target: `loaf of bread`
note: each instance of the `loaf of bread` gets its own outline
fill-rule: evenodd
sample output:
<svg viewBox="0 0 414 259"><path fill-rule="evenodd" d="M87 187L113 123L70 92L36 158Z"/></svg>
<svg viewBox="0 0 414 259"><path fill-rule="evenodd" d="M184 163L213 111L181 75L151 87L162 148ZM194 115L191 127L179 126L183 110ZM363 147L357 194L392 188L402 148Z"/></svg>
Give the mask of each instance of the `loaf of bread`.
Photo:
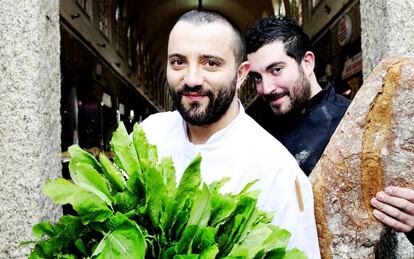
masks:
<svg viewBox="0 0 414 259"><path fill-rule="evenodd" d="M374 218L370 201L378 191L389 185L395 185L414 189L414 58L404 57L398 57L382 61L367 78L355 97L310 177L314 189L315 203L315 212L322 258L374 258L380 243L387 230L385 226Z"/></svg>

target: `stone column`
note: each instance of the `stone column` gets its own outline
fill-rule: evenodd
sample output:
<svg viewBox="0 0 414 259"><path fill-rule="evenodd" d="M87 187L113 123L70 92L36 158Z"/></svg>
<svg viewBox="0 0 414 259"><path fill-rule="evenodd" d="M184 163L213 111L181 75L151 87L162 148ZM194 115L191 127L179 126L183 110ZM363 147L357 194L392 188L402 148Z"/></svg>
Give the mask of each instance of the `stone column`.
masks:
<svg viewBox="0 0 414 259"><path fill-rule="evenodd" d="M365 79L378 64L382 60L388 57L399 56L414 56L414 0L361 0L360 8L361 14L361 36L363 64L363 73ZM404 234L397 234L390 232L384 240L388 240L384 244L381 252L385 258L414 258L414 248L406 238Z"/></svg>
<svg viewBox="0 0 414 259"><path fill-rule="evenodd" d="M361 12L361 33L363 64L363 72L365 79L373 69L382 60L388 57L404 55L409 56L414 56L414 0L361 0L360 8Z"/></svg>
<svg viewBox="0 0 414 259"><path fill-rule="evenodd" d="M54 206L41 193L41 187L47 178L55 178L61 174L60 151L60 136L61 132L60 115L60 43L59 20L59 0L0 0L0 7L0 186L0 258L26 258L30 248L18 246L21 241L34 239L31 230L32 226L40 220L47 219L56 219L61 213L60 208Z"/></svg>

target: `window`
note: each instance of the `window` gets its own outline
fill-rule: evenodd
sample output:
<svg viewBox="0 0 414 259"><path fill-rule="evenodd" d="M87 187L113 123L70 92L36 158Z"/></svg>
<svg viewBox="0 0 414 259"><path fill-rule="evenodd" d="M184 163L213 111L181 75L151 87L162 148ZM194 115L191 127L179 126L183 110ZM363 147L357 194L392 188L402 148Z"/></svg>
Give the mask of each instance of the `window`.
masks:
<svg viewBox="0 0 414 259"><path fill-rule="evenodd" d="M321 1L322 0L312 0L312 9L313 11L316 7Z"/></svg>
<svg viewBox="0 0 414 259"><path fill-rule="evenodd" d="M302 5L302 1L300 0L290 0L289 3L290 1L291 18L295 19L297 21L299 25L302 25L303 23L303 16ZM317 0L313 0L311 1L315 1Z"/></svg>
<svg viewBox="0 0 414 259"><path fill-rule="evenodd" d="M135 69L137 70L138 74L138 75L142 76L143 66L143 46L142 39L138 39L138 41L136 45L136 65Z"/></svg>
<svg viewBox="0 0 414 259"><path fill-rule="evenodd" d="M125 29L124 20L125 20L122 13L122 8L119 6L118 6L115 12L116 32L116 48L121 56L123 57L125 54Z"/></svg>
<svg viewBox="0 0 414 259"><path fill-rule="evenodd" d="M285 16L286 14L284 0L272 0L272 5L274 10L274 14L278 16Z"/></svg>
<svg viewBox="0 0 414 259"><path fill-rule="evenodd" d="M92 1L88 0L76 0L77 5L82 9L88 18L91 16L92 7L91 4L92 6Z"/></svg>
<svg viewBox="0 0 414 259"><path fill-rule="evenodd" d="M299 25L302 25L303 21L303 17L302 0L272 0L273 10L274 8L274 14L280 16L286 16L293 19L297 21Z"/></svg>
<svg viewBox="0 0 414 259"><path fill-rule="evenodd" d="M131 69L133 65L133 61L132 61L134 56L134 52L132 51L133 47L132 35L131 30L131 25L129 25L127 31L127 49L128 65L129 65Z"/></svg>
<svg viewBox="0 0 414 259"><path fill-rule="evenodd" d="M107 14L108 7L107 0L98 0L98 14L99 28L102 33L106 36L108 36L108 12Z"/></svg>
<svg viewBox="0 0 414 259"><path fill-rule="evenodd" d="M76 1L81 8L86 11L87 11L87 0L76 0Z"/></svg>

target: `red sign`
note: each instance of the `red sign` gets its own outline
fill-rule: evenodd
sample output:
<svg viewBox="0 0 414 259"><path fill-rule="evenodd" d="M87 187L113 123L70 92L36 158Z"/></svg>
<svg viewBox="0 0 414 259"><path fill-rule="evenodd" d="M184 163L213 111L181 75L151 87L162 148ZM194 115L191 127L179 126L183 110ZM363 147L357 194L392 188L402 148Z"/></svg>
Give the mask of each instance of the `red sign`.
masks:
<svg viewBox="0 0 414 259"><path fill-rule="evenodd" d="M344 68L342 74L342 79L346 79L359 72L362 71L362 53L360 52L354 56L350 58L345 61Z"/></svg>
<svg viewBox="0 0 414 259"><path fill-rule="evenodd" d="M346 15L345 15L339 20L338 25L338 36L337 34L339 44L342 46L343 46L350 41L352 34L352 22L350 16Z"/></svg>

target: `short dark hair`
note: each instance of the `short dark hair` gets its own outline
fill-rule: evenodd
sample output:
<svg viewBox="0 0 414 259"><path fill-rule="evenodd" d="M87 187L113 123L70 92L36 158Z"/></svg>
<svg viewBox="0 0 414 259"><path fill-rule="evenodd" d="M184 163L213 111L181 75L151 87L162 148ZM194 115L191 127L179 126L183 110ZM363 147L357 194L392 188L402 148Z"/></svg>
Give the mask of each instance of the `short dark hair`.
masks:
<svg viewBox="0 0 414 259"><path fill-rule="evenodd" d="M246 54L245 45L243 39L239 30L228 20L219 14L214 12L206 11L192 10L185 13L179 18L177 22L184 21L197 26L202 25L213 23L221 23L230 27L234 34L233 37L233 50L235 57L237 66L241 64L246 58Z"/></svg>
<svg viewBox="0 0 414 259"><path fill-rule="evenodd" d="M311 50L311 46L309 38L295 21L282 16L270 16L260 20L252 27L248 31L245 38L247 54L255 52L264 45L277 41L281 41L284 45L287 55L295 59L298 64L300 64L306 52Z"/></svg>

